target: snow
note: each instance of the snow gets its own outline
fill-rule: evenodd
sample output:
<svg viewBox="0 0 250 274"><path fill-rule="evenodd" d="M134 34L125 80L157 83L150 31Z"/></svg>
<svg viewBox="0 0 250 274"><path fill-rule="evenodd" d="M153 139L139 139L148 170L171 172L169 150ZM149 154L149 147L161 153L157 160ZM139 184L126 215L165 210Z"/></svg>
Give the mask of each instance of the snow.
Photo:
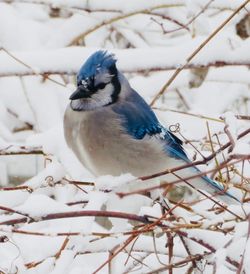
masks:
<svg viewBox="0 0 250 274"><path fill-rule="evenodd" d="M245 256L244 259L244 268L245 270L249 270L250 266L249 261L247 258L249 258L250 248L250 242L249 238L248 238L245 248L246 251L244 255Z"/></svg>
<svg viewBox="0 0 250 274"><path fill-rule="evenodd" d="M150 207L141 207L140 213L141 214L139 215L152 217L159 218L161 217L161 208L159 204L156 204Z"/></svg>
<svg viewBox="0 0 250 274"><path fill-rule="evenodd" d="M239 139L240 134L249 129L250 101L249 91L250 81L250 37L243 39L236 33L237 24L248 14L249 4L236 15L191 61L187 62L192 53L242 4L243 0L228 1L224 0L209 1L197 0L128 0L124 3L114 0L42 0L8 1L2 0L0 4L0 273L36 274L41 273L64 274L92 273L120 248L125 248L97 273L147 273L167 265L170 259L167 234L173 236L173 254L170 263L177 263L188 258L190 254L203 256L197 263L198 268L193 273L236 273L242 261L242 272L249 273L250 242L249 237L250 192L249 133ZM231 159L226 168L207 175L226 184L234 195L246 202L238 205L228 205L226 210L196 192L185 188L166 189L166 198L157 190L148 195L135 194L122 197L116 193L125 193L152 186L152 180L143 181L128 174L117 176L106 175L97 178L83 166L65 143L63 129L63 117L71 94L75 89L75 75L88 56L100 48L108 50L116 55L118 69L124 73L133 88L149 103L172 76L176 69L186 66L154 105L154 111L162 124L171 129L175 128L177 137L184 140L184 146L191 159L201 160L230 141L235 141L231 151L227 148L210 161L198 167L203 171L209 171L225 161ZM47 220L40 220L48 214L79 211L103 211L140 218L142 223L121 218L87 216ZM193 265L189 262L173 268L173 273L185 273ZM29 222L12 225L2 225L3 222L19 219L26 216ZM127 246L125 242L134 237ZM208 128L211 134L211 141L208 135ZM165 212L165 219L159 220Z"/></svg>
<svg viewBox="0 0 250 274"><path fill-rule="evenodd" d="M136 178L131 175L132 174L122 174L122 175L118 177L114 177L110 175L101 176L97 178L95 185L96 188L99 189L111 189L115 187L119 187L121 185L134 179Z"/></svg>
<svg viewBox="0 0 250 274"><path fill-rule="evenodd" d="M218 269L217 268L217 273L226 273L222 271L227 271L227 268L225 266L226 252L225 248L221 248L217 250L215 254L216 265Z"/></svg>
<svg viewBox="0 0 250 274"><path fill-rule="evenodd" d="M23 204L15 208L17 210L20 212L25 212L23 213L27 214L33 218L40 217L41 217L41 207L46 206L43 211L44 216L51 213L61 212L70 211L70 208L57 202L50 198L44 195L38 194L33 194L29 196L29 198Z"/></svg>
<svg viewBox="0 0 250 274"><path fill-rule="evenodd" d="M70 270L70 266L74 260L75 252L70 250L66 250L62 251L60 258L55 262L55 266L53 270L49 273L54 274L60 274L69 273L68 271Z"/></svg>
<svg viewBox="0 0 250 274"><path fill-rule="evenodd" d="M165 48L160 47L152 48L116 49L112 49L118 60L118 66L121 71L128 72L134 72L142 70L159 69L172 69L179 66L184 65L188 55L192 52L205 40L206 36L199 36L183 44L176 45ZM98 48L91 48L73 47L61 48L54 50L50 48L43 50L19 51L12 51L12 54L26 64L33 68L39 68L40 73L64 73L69 74L76 73L84 60ZM248 64L250 57L249 48L250 44L250 40L240 41L238 47L232 49L231 42L228 37L224 35L225 37L214 38L194 59L191 63L194 65L205 65L216 62L226 62L240 64ZM20 74L31 74L32 70L17 62L7 55L6 52L0 51L0 75L4 76L8 76ZM52 62L44 62L44 60L49 60ZM178 55L175 55L176 51L178 51Z"/></svg>
<svg viewBox="0 0 250 274"><path fill-rule="evenodd" d="M61 180L65 174L65 172L61 164L55 162L50 164L47 167L38 174L26 182L25 181L25 185L29 187L33 190L43 186L45 186L49 184L48 180L52 180L53 183L55 183Z"/></svg>

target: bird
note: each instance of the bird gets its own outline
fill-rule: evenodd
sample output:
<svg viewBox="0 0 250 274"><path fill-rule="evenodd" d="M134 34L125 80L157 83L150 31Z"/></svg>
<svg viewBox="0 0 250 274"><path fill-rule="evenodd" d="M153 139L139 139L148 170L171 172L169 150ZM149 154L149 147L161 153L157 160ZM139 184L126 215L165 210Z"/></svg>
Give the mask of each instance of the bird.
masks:
<svg viewBox="0 0 250 274"><path fill-rule="evenodd" d="M70 96L70 102L66 109L64 117L64 134L67 145L74 153L80 161L90 172L96 176L109 175L118 176L125 173L129 173L137 177L151 175L177 166L192 163L184 149L182 141L175 135L160 123L152 109L146 102L130 85L127 79L117 68L117 60L114 54L104 50L99 50L90 55L77 74L77 89ZM189 180L188 183L195 188L216 196L219 200L227 204L239 203L239 200L230 193L220 184L206 176L202 175ZM200 173L199 169L195 165L176 172L177 178L185 178Z"/></svg>

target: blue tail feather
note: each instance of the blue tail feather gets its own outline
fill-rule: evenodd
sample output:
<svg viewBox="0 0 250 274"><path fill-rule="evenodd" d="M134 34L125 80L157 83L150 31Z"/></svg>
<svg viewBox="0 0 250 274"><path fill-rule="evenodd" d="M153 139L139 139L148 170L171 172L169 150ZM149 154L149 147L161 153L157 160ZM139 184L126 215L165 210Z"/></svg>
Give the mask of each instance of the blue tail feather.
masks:
<svg viewBox="0 0 250 274"><path fill-rule="evenodd" d="M223 197L222 195L224 195L240 203L241 203L238 199L227 191L226 192L225 188L214 181L206 176L202 176L203 179L210 185L217 190L219 190L217 191L222 193L220 194L223 194L218 197Z"/></svg>

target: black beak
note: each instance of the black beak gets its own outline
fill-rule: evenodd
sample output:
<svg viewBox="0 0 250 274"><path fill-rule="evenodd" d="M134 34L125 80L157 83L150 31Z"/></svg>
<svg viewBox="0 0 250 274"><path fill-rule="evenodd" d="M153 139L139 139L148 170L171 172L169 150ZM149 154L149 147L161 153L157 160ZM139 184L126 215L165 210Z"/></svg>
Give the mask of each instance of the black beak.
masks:
<svg viewBox="0 0 250 274"><path fill-rule="evenodd" d="M75 100L83 98L87 98L86 97L88 94L89 93L85 90L84 90L82 86L78 86L76 91L72 93L72 94L69 99L71 100Z"/></svg>

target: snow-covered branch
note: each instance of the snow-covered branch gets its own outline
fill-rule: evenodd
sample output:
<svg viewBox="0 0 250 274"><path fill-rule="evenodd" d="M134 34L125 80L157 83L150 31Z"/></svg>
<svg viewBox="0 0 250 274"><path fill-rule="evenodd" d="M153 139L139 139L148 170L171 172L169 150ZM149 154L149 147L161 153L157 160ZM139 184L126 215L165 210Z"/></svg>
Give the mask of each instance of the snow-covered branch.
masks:
<svg viewBox="0 0 250 274"><path fill-rule="evenodd" d="M12 52L13 55L23 62L19 62L4 52L0 50L0 76L14 76L37 75L63 74L72 75L76 74L83 61L96 49L83 48L79 47L73 47L56 50L52 50L27 52ZM112 50L117 57L119 69L126 73L135 72L145 72L157 70L174 70L182 66L183 62L191 51L199 43L200 39L194 39L189 45L189 47L185 46L174 47L166 49L140 49ZM186 68L223 67L221 66L250 66L250 55L249 51L250 41L245 41L240 48L232 50L229 43L225 40L223 44L220 40L220 44L212 46L207 49L185 67ZM213 53L220 52L224 55L217 56ZM178 49L178 56L174 53ZM51 62L44 61L49 59Z"/></svg>

